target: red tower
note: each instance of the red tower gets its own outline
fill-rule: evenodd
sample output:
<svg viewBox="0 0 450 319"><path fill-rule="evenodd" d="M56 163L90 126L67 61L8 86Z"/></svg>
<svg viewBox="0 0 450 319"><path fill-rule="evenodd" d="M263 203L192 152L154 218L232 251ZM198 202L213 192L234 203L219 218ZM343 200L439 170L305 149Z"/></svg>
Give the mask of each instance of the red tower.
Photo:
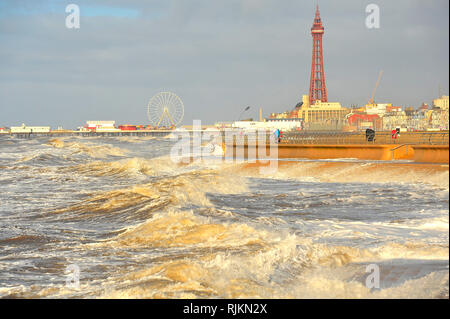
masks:
<svg viewBox="0 0 450 319"><path fill-rule="evenodd" d="M312 106L317 100L321 100L323 102L328 102L325 79L323 62L323 58L322 37L324 32L324 28L321 21L318 4L317 6L313 26L311 29L311 33L313 38L312 65L311 70L310 84L309 97L309 102Z"/></svg>

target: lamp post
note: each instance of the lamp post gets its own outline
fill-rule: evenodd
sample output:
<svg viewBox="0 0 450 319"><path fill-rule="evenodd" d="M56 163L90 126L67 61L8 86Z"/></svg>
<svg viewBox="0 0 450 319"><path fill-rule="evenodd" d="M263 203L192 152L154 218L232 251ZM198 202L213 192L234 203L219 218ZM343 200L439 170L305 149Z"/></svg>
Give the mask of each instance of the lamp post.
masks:
<svg viewBox="0 0 450 319"><path fill-rule="evenodd" d="M245 107L244 109L240 114L238 120L239 121L243 113L250 109L250 106Z"/></svg>

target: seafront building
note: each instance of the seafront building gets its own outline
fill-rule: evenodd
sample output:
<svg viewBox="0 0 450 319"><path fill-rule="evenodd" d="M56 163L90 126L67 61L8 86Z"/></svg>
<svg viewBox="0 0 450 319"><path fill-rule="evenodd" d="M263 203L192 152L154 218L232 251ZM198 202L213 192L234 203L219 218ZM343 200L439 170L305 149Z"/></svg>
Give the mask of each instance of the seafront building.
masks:
<svg viewBox="0 0 450 319"><path fill-rule="evenodd" d="M433 101L432 108L425 103L416 109L413 107L402 108L401 106L395 106L391 103L368 104L359 108L343 108L339 102L325 102L318 101L313 105L309 105L308 95L304 95L301 102L297 104L293 110L280 113L271 113L266 120L270 121L279 120L303 122L302 129L307 130L331 130L354 131L362 131L369 128L378 131L390 131L399 127L403 131L449 130L449 98L447 95Z"/></svg>
<svg viewBox="0 0 450 319"><path fill-rule="evenodd" d="M320 100L316 100L314 104L310 105L308 96L304 95L302 99L302 103L296 111L297 111L296 117L299 118L304 119L305 125L306 127L311 129L313 125L316 126L330 126L334 127L339 126L340 129L344 121L346 116L350 110L341 106L340 102L323 102Z"/></svg>
<svg viewBox="0 0 450 319"><path fill-rule="evenodd" d="M436 99L433 100L433 106L434 106L443 110L448 110L449 108L449 96L441 96L440 98Z"/></svg>
<svg viewBox="0 0 450 319"><path fill-rule="evenodd" d="M360 131L368 129L373 129L377 131L382 130L383 126L382 121L382 117L376 114L367 114L358 112L356 113L351 112L346 116L348 123L343 128L344 131Z"/></svg>
<svg viewBox="0 0 450 319"><path fill-rule="evenodd" d="M433 100L433 105L431 108L425 103L416 110L412 107L408 107L403 110L398 110L395 112L386 113L383 117L383 129L388 130L399 127L405 130L414 130L418 131L427 130L449 130L449 96L443 96Z"/></svg>
<svg viewBox="0 0 450 319"><path fill-rule="evenodd" d="M49 133L51 129L50 126L27 126L24 124L20 125L22 126L14 127L14 126L10 128L10 133L16 133L25 134L30 133L28 134L35 133Z"/></svg>
<svg viewBox="0 0 450 319"><path fill-rule="evenodd" d="M114 131L116 130L115 125L115 121L87 121L85 126L81 129L84 131L94 131L98 132L103 131L107 132L108 131Z"/></svg>
<svg viewBox="0 0 450 319"><path fill-rule="evenodd" d="M247 130L257 130L261 129L272 130L278 129L282 131L300 130L304 129L304 123L302 120L296 119L282 118L277 119L267 119L264 121L237 121L231 124L231 128L237 128Z"/></svg>

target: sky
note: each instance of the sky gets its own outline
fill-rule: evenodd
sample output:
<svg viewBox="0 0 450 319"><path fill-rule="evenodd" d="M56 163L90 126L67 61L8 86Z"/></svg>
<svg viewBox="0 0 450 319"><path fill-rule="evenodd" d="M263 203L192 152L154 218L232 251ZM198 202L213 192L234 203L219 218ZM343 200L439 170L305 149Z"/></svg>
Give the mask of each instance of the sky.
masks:
<svg viewBox="0 0 450 319"><path fill-rule="evenodd" d="M418 107L424 102L430 104L440 94L449 94L449 0L339 0L123 0L0 0L0 126L33 125L72 128L84 125L87 120L115 120L117 124L148 124L147 105L151 97L161 91L175 92L184 103L184 125L192 125L192 120L201 120L203 124L237 120L243 109L251 106L241 117L258 119L261 107L266 118L270 113L291 110L309 90L312 48L311 28L317 2L325 30L323 38L324 64L328 98L329 102L340 102L343 106L364 105L370 98L381 69L383 74L375 95L375 102ZM80 7L80 29L66 28L66 6L72 3ZM366 28L366 6L373 3L380 7L380 28Z"/></svg>

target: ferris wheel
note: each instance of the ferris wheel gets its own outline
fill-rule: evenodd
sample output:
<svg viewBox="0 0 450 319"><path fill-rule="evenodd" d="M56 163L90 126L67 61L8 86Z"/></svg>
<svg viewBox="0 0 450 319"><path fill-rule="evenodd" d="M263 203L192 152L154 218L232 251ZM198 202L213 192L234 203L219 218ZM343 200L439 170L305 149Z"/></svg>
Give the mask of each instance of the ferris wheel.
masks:
<svg viewBox="0 0 450 319"><path fill-rule="evenodd" d="M173 127L178 125L182 121L184 114L184 105L181 99L175 94L171 92L160 92L152 97L149 101L147 111L148 117L152 125L158 127Z"/></svg>

